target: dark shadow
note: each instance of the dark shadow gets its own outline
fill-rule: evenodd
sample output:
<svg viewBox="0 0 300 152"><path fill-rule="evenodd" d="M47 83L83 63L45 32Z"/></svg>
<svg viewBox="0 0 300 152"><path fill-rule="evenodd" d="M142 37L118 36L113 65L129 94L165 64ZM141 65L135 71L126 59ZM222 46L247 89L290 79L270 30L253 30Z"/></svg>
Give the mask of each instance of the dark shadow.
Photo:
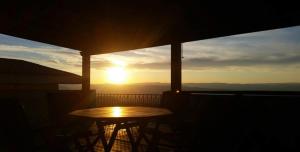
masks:
<svg viewBox="0 0 300 152"><path fill-rule="evenodd" d="M4 151L33 151L33 138L32 133L23 108L22 105L20 105L18 101L14 99L1 99L0 108L0 116L1 126L0 124L1 130L1 149Z"/></svg>
<svg viewBox="0 0 300 152"><path fill-rule="evenodd" d="M256 151L298 151L300 142L296 140L300 135L300 126L297 121L300 115L299 109L300 107L300 98L299 93L267 92L195 92L184 92L181 94L173 94L169 92L165 92L163 96L163 107L167 107L174 112L174 116L170 119L164 122L169 123L175 136L177 140L173 140L174 144L179 151Z"/></svg>

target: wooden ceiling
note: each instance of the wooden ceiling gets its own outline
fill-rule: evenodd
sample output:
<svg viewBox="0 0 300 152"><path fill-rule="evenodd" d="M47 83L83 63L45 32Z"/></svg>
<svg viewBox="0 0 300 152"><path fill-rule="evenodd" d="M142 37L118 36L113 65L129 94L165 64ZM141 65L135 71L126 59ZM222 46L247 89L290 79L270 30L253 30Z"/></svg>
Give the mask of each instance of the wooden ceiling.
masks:
<svg viewBox="0 0 300 152"><path fill-rule="evenodd" d="M0 33L18 37L73 49L87 53L92 55L97 54L117 52L149 47L165 45L177 42L185 42L252 32L300 25L300 10L295 3L291 3L287 1L269 3L261 1L257 2L253 1L242 1L238 3L232 3L228 2L224 3L218 2L210 3L206 3L202 1L158 1L154 0L150 1L118 1L103 0L91 1L87 0L83 1L63 1L59 0L47 1L42 1L31 3L27 1L19 2L12 0L1 4L0 15L1 22L0 27Z"/></svg>

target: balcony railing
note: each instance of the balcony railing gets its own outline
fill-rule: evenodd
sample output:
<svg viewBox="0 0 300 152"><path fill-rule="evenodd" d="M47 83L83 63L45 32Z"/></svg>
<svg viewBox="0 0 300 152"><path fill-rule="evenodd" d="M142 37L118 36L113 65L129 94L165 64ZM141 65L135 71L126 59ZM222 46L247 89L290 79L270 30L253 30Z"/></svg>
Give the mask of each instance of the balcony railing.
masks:
<svg viewBox="0 0 300 152"><path fill-rule="evenodd" d="M97 94L96 97L96 105L97 107L102 106L159 106L160 104L162 95L160 94Z"/></svg>

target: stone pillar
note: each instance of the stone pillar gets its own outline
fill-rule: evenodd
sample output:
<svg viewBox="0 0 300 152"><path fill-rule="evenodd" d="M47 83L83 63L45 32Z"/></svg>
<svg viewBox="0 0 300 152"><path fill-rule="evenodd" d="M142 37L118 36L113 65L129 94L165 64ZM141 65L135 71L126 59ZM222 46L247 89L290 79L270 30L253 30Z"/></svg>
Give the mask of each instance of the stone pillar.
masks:
<svg viewBox="0 0 300 152"><path fill-rule="evenodd" d="M81 52L82 58L82 91L86 93L90 91L90 55L83 52Z"/></svg>
<svg viewBox="0 0 300 152"><path fill-rule="evenodd" d="M182 82L182 64L181 60L182 56L182 47L181 43L172 43L171 46L171 90L173 93L177 93L181 92L182 88L181 84Z"/></svg>

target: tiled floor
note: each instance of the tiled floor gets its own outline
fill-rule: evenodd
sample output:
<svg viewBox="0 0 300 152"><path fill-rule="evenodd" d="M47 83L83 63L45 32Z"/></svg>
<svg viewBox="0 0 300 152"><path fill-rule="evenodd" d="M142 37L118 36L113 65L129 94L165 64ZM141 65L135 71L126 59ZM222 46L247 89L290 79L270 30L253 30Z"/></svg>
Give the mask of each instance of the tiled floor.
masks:
<svg viewBox="0 0 300 152"><path fill-rule="evenodd" d="M118 131L118 134L116 139L114 143L111 151L114 152L130 152L131 150L131 145L127 136L126 130L124 129L122 129ZM115 125L109 125L105 127L105 133L106 139L110 139L109 138L111 135ZM143 140L142 139L140 146L139 144L138 150L142 152L145 151L147 151L147 145L145 141ZM96 152L100 152L104 151L102 143L99 140L94 148ZM174 151L173 149L166 147L159 147L159 150L163 152L170 152ZM137 127L133 127L132 130L132 132L135 139L137 136ZM93 129L91 130L96 130L96 124ZM83 145L85 142L86 141L82 141Z"/></svg>
<svg viewBox="0 0 300 152"><path fill-rule="evenodd" d="M122 129L118 131L118 134L115 142L112 148L112 152L120 152L131 151L131 146L125 129ZM106 139L109 139L111 135L115 125L110 125L105 127L105 133ZM95 148L98 152L104 151L103 148L102 143L100 142L98 142ZM136 133L137 129L135 128L133 128L134 137L136 137ZM142 146L141 144L140 148Z"/></svg>

